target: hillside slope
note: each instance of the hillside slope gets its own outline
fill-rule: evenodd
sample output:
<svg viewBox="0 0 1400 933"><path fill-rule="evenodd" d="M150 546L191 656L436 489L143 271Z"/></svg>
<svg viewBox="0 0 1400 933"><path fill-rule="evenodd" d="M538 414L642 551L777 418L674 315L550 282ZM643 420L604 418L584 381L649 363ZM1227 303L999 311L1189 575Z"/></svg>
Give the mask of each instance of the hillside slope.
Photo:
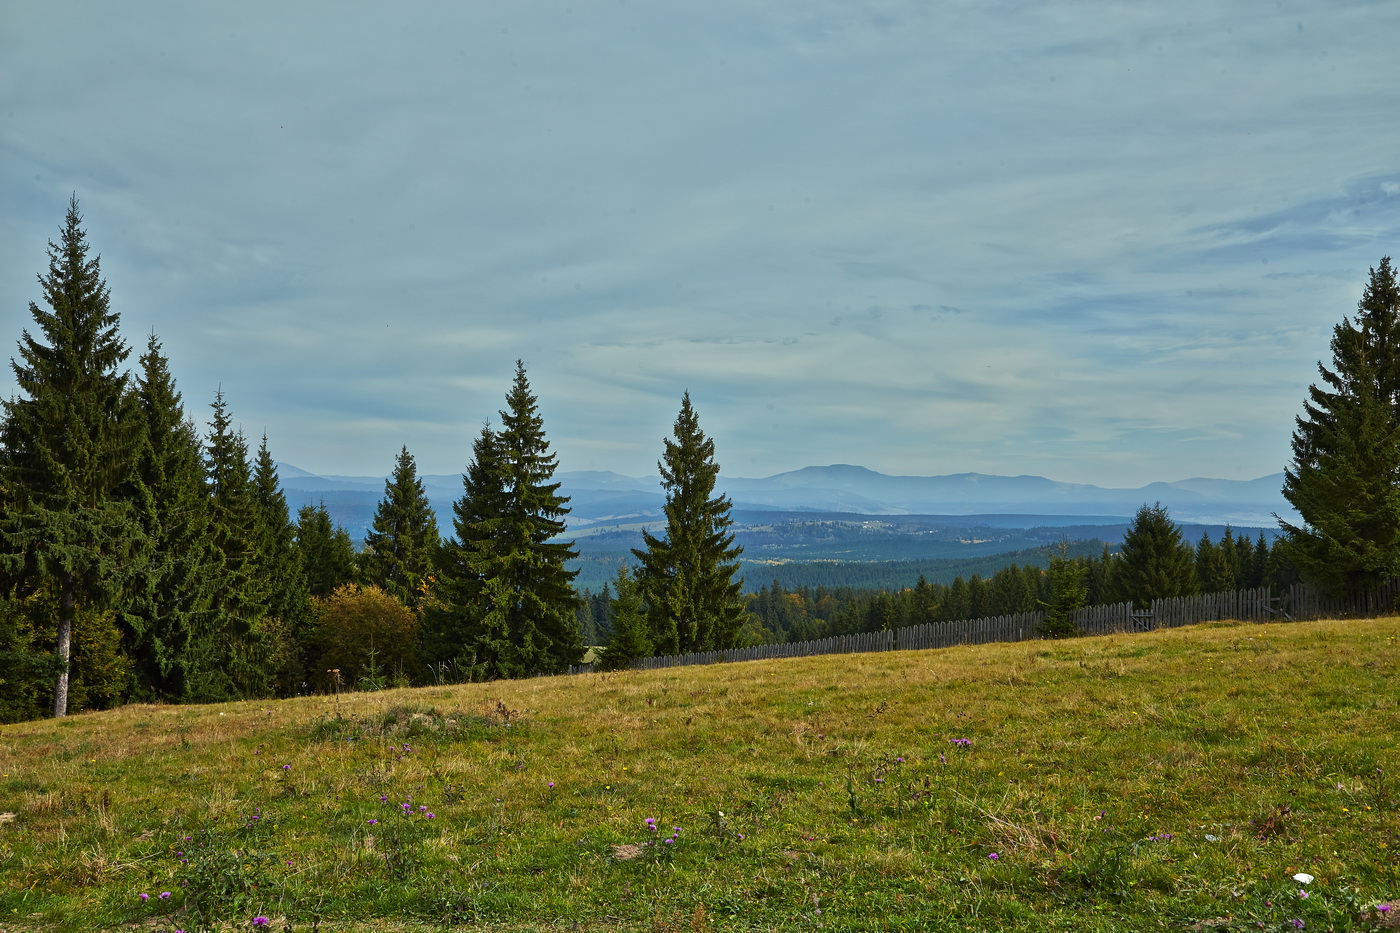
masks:
<svg viewBox="0 0 1400 933"><path fill-rule="evenodd" d="M586 929L591 930L1174 930L1370 928L1375 905L1400 896L1396 867L1400 716L1393 679L1400 657L1400 619L1259 626L1218 624L1140 635L529 680L198 707L140 706L0 729L0 929L198 928L203 920L245 930L263 916L274 930Z"/></svg>

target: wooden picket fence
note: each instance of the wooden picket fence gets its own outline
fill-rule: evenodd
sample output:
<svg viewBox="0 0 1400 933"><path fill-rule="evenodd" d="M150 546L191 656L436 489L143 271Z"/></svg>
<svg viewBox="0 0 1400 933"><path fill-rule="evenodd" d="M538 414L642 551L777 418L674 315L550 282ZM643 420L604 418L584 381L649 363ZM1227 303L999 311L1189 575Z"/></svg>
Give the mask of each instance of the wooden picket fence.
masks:
<svg viewBox="0 0 1400 933"><path fill-rule="evenodd" d="M1377 592L1359 598L1327 597L1311 586L1299 584L1277 594L1267 587L1153 601L1149 611L1135 611L1130 603L1088 607L1077 611L1072 618L1082 635L1123 633L1189 625L1207 621L1232 620L1257 622L1374 616L1392 612L1400 593L1400 579L1382 586ZM693 665L836 654L940 648L964 644L1022 641L1041 637L1042 610L1003 616L905 627L892 630L836 636L811 641L775 644L639 659L631 664L632 669L654 669ZM570 673L588 672L591 665L572 667Z"/></svg>

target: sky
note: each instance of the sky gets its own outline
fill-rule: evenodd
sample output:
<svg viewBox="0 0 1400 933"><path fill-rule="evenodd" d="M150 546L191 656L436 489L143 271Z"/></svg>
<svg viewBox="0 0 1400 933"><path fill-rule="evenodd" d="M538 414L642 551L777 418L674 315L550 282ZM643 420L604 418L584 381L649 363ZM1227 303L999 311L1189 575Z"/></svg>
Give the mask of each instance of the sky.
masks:
<svg viewBox="0 0 1400 933"><path fill-rule="evenodd" d="M817 464L854 463L889 474L993 473L1127 487L1199 476L1250 480L1285 468L1293 423L1338 321L1354 311L1370 267L1400 248L1400 4L1392 2L999 2L995 0L522 0L518 2L92 2L7 0L0 8L0 343L13 356L71 195L76 195L135 360L155 332L193 419L205 425L217 390L254 444L265 433L274 458L315 473L385 475L406 445L423 473L461 473L482 423L497 420L518 359L524 361L560 469L652 474L687 390L726 475L760 477Z"/></svg>

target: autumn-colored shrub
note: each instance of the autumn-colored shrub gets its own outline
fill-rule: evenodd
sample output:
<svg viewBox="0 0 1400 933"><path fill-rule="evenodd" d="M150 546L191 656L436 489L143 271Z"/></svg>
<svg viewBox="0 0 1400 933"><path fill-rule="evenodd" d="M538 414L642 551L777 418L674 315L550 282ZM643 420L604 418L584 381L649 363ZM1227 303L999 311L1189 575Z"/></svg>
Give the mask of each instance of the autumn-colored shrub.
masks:
<svg viewBox="0 0 1400 933"><path fill-rule="evenodd" d="M418 641L418 620L416 615L396 599L376 586L348 584L335 589L330 596L313 599L317 655L311 678L313 686L326 691L349 688L379 689L392 683L404 681L412 669Z"/></svg>

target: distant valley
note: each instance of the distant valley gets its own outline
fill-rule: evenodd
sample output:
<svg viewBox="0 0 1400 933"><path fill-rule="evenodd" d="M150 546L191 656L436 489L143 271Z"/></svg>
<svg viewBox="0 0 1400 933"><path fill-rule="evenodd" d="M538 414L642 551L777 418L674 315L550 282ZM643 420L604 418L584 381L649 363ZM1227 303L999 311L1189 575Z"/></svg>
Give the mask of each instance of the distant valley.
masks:
<svg viewBox="0 0 1400 933"><path fill-rule="evenodd" d="M1282 473L1248 481L1197 478L1124 489L1056 482L1039 476L1005 476L968 473L926 477L886 475L857 465L808 467L759 479L720 476L719 488L732 499L736 536L745 549L744 573L752 588L777 578L790 585L824 580L821 565L890 563L888 579L898 583L922 573L932 582L950 582L953 576L990 571L1030 550L1043 563L1045 547L1061 540L1117 543L1140 505L1162 502L1193 544L1205 530L1217 539L1227 524L1253 537L1262 528L1270 537L1278 527L1273 515L1294 515L1281 493ZM597 590L640 543L640 530L660 525L664 495L658 477L633 478L612 472L580 471L555 474L572 503L568 527L579 551L580 587ZM361 540L384 493L385 477L311 474L285 462L278 469L291 509L323 503L335 521ZM461 475L421 475L443 534L451 534L452 505L462 492ZM840 585L852 575L832 574L829 585Z"/></svg>

